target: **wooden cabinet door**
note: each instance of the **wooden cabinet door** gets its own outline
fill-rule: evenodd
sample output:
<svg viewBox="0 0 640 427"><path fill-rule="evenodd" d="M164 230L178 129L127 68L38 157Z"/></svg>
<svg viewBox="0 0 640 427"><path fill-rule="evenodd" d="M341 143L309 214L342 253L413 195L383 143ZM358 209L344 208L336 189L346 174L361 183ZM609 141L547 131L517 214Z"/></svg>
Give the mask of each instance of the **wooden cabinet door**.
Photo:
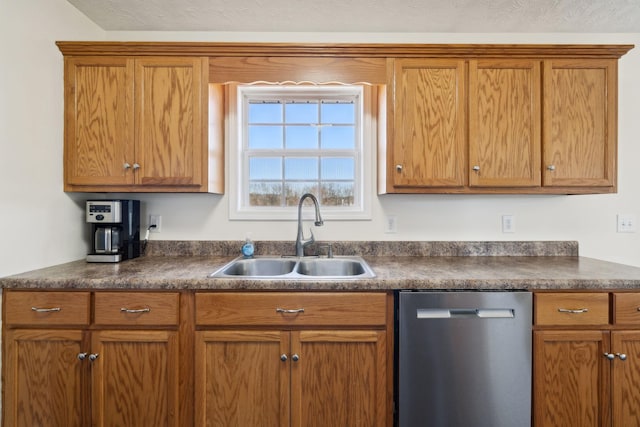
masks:
<svg viewBox="0 0 640 427"><path fill-rule="evenodd" d="M382 331L356 331L308 330L310 331L292 331L291 355L298 355L298 360L291 363L292 377L291 414L293 427L357 427L386 426L386 334Z"/></svg>
<svg viewBox="0 0 640 427"><path fill-rule="evenodd" d="M197 187L203 184L203 160L206 156L205 147L204 119L207 84L203 77L203 67L206 71L206 60L199 58L136 58L135 67L136 83L135 87L136 111L136 161L139 167L136 172L136 184L148 186L188 186Z"/></svg>
<svg viewBox="0 0 640 427"><path fill-rule="evenodd" d="M604 356L604 352L610 352L608 331L534 331L534 427L574 426L589 427L611 426L610 407L610 377L611 361ZM626 424L614 424L620 426Z"/></svg>
<svg viewBox="0 0 640 427"><path fill-rule="evenodd" d="M393 106L393 119L390 124L393 131L393 145L392 162L389 166L392 185L396 187L461 187L465 185L466 148L465 87L465 62L461 60L435 59L395 59Z"/></svg>
<svg viewBox="0 0 640 427"><path fill-rule="evenodd" d="M580 60L558 59L544 61L543 163L544 167L543 184L547 186L569 186L615 187L616 183L617 163L616 154L617 136L617 62L613 59L586 59Z"/></svg>
<svg viewBox="0 0 640 427"><path fill-rule="evenodd" d="M70 190L73 185L88 185L101 186L133 184L133 171L124 167L127 162L132 163L134 157L133 60L122 57L66 57L65 65L65 190Z"/></svg>
<svg viewBox="0 0 640 427"><path fill-rule="evenodd" d="M91 352L98 355L97 359L91 363L92 377L92 403L93 425L97 427L179 427L179 396L178 390L179 366L178 361L179 349L176 331L145 330L117 331L93 331Z"/></svg>
<svg viewBox="0 0 640 427"><path fill-rule="evenodd" d="M613 365L612 397L613 403L613 426L622 426L627 427L640 426L640 390L638 386L640 383L640 331L616 331L612 333L612 351L619 355L612 361Z"/></svg>
<svg viewBox="0 0 640 427"><path fill-rule="evenodd" d="M222 427L266 426L275 427L288 427L290 423L290 333L286 331L268 330L235 330L215 331L196 331L195 354L195 394L196 398L195 417L197 426Z"/></svg>
<svg viewBox="0 0 640 427"><path fill-rule="evenodd" d="M469 186L474 187L500 186L519 187L539 186L541 182L540 147L540 130L541 126L540 105L541 82L540 77L540 62L533 60L470 60L469 68Z"/></svg>
<svg viewBox="0 0 640 427"><path fill-rule="evenodd" d="M83 427L89 424L88 417L88 406L86 372L88 360L78 360L78 354L87 351L83 331L77 330L6 329L5 333L4 354L4 367L5 377L3 386L4 406L4 425L15 427Z"/></svg>

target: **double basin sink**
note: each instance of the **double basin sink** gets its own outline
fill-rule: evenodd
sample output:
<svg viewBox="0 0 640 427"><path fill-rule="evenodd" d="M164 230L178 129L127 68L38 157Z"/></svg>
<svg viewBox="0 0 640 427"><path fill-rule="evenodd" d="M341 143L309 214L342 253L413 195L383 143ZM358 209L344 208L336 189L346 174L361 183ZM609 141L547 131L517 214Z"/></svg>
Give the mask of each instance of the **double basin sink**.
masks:
<svg viewBox="0 0 640 427"><path fill-rule="evenodd" d="M334 280L373 278L375 274L369 266L360 256L340 256L329 258L301 257L260 256L252 258L236 258L209 276L215 278L273 279L290 279L294 280L309 279L336 279Z"/></svg>

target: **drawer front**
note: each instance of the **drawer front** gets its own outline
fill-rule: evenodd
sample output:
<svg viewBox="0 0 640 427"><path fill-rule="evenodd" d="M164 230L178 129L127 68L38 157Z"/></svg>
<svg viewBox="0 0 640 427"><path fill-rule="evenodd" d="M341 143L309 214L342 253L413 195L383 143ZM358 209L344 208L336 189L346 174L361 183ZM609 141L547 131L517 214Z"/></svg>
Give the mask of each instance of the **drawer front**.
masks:
<svg viewBox="0 0 640 427"><path fill-rule="evenodd" d="M278 293L244 292L240 293L196 293L196 325L264 325L285 326L290 325L343 326L383 326L386 322L386 295L382 293Z"/></svg>
<svg viewBox="0 0 640 427"><path fill-rule="evenodd" d="M4 291L5 322L10 326L20 325L57 326L63 325L78 326L90 325L90 292L66 291L62 292L40 291Z"/></svg>
<svg viewBox="0 0 640 427"><path fill-rule="evenodd" d="M574 326L587 325L607 325L609 322L609 297L608 293L540 293L535 295L535 314L534 321L536 325L545 325L549 326L558 325L570 325Z"/></svg>
<svg viewBox="0 0 640 427"><path fill-rule="evenodd" d="M177 325L179 320L179 293L147 292L95 292L95 325L141 326L158 326Z"/></svg>
<svg viewBox="0 0 640 427"><path fill-rule="evenodd" d="M614 293L614 324L636 325L640 325L640 293Z"/></svg>

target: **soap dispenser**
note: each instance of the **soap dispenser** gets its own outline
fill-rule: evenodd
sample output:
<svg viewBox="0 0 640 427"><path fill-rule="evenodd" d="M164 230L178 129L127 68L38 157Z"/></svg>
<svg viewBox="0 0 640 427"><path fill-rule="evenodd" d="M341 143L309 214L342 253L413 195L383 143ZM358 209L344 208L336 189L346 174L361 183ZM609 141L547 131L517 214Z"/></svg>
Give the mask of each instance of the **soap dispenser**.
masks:
<svg viewBox="0 0 640 427"><path fill-rule="evenodd" d="M253 241L252 241L250 233L248 233L246 237L245 241L241 249L242 256L245 258L253 258L255 249Z"/></svg>

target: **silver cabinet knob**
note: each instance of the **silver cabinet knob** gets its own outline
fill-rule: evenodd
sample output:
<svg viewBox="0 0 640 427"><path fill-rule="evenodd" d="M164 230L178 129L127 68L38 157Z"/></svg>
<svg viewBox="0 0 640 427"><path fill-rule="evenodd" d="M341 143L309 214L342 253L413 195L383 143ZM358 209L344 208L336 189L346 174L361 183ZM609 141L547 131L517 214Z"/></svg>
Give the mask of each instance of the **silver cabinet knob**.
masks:
<svg viewBox="0 0 640 427"><path fill-rule="evenodd" d="M92 363L93 362L99 357L99 354L97 353L93 354L91 354L89 355L89 359Z"/></svg>
<svg viewBox="0 0 640 427"><path fill-rule="evenodd" d="M131 165L128 163L126 161L123 165L123 167L126 171L127 170L131 168Z"/></svg>
<svg viewBox="0 0 640 427"><path fill-rule="evenodd" d="M77 358L78 360L82 361L86 359L87 355L87 353L78 353Z"/></svg>
<svg viewBox="0 0 640 427"><path fill-rule="evenodd" d="M138 163L134 163L133 165L133 169L136 170L140 168L140 165Z"/></svg>
<svg viewBox="0 0 640 427"><path fill-rule="evenodd" d="M615 355L611 353L604 353L604 355L607 359L611 360L615 359Z"/></svg>
<svg viewBox="0 0 640 427"><path fill-rule="evenodd" d="M296 362L299 361L300 358L298 354L293 354L292 357L292 361Z"/></svg>
<svg viewBox="0 0 640 427"><path fill-rule="evenodd" d="M288 358L286 354L282 354L280 357L280 360L284 362L287 361Z"/></svg>
<svg viewBox="0 0 640 427"><path fill-rule="evenodd" d="M555 165L548 165L547 168L547 170L551 171L555 171L556 168Z"/></svg>
<svg viewBox="0 0 640 427"><path fill-rule="evenodd" d="M475 165L472 167L473 171L478 172L480 169L481 168L477 165Z"/></svg>
<svg viewBox="0 0 640 427"><path fill-rule="evenodd" d="M623 361L627 359L627 355L623 353L622 354L620 353L616 353L616 354L619 358L619 359Z"/></svg>
<svg viewBox="0 0 640 427"><path fill-rule="evenodd" d="M401 171L402 173L403 168L404 167L400 164L397 164L396 167L396 171L400 173Z"/></svg>

